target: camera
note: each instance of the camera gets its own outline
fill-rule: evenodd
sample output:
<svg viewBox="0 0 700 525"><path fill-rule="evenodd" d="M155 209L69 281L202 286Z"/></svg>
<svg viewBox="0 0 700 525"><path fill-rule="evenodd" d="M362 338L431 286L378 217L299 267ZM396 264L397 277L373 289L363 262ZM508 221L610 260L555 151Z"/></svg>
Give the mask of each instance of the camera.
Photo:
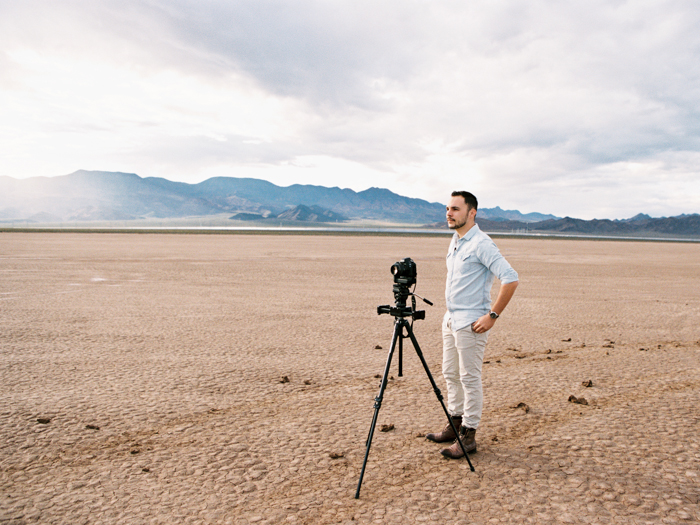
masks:
<svg viewBox="0 0 700 525"><path fill-rule="evenodd" d="M404 258L404 259L395 263L391 267L391 272L394 276L394 283L408 287L412 286L416 284L417 271L417 267L414 261L410 258Z"/></svg>
<svg viewBox="0 0 700 525"><path fill-rule="evenodd" d="M428 304L432 305L432 302L413 293L409 288L416 284L417 270L416 263L410 258L406 258L391 265L391 272L394 277L393 291L395 300L395 306L386 305L378 306L377 309L378 314L390 314L395 317L410 317L414 319L425 319L425 311L415 310L415 297L418 297ZM409 307L406 302L409 297L412 297L412 303Z"/></svg>
<svg viewBox="0 0 700 525"><path fill-rule="evenodd" d="M414 319L424 319L425 311L416 311L415 306L415 297L411 306L407 306L406 302L409 297L414 296L410 289L417 281L417 267L415 262L410 258L405 258L392 265L390 270L394 278L393 290L395 301L395 306L385 305L379 306L377 309L378 314L390 314L396 317L411 317Z"/></svg>

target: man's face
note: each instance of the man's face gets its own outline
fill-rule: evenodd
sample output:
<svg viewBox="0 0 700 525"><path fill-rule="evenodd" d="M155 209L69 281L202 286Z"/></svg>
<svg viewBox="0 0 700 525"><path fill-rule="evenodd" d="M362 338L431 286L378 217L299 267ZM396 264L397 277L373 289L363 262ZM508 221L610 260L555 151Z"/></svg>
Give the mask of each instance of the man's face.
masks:
<svg viewBox="0 0 700 525"><path fill-rule="evenodd" d="M446 208L446 216L448 227L454 230L458 230L466 225L469 217L470 211L462 196L452 196Z"/></svg>

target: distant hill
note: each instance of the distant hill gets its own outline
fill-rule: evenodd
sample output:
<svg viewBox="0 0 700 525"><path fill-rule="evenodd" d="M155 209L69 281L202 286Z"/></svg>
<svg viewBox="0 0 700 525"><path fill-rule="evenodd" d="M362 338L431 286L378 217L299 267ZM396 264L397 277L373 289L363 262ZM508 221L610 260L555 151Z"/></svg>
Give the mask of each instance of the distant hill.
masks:
<svg viewBox="0 0 700 525"><path fill-rule="evenodd" d="M161 178L141 178L137 174L81 170L65 176L18 179L4 176L0 178L0 221L22 220L27 222L120 221L149 218L170 218L230 214L232 220L255 220L279 217L284 220L303 221L340 221L349 219L372 220L400 223L421 224L444 221L445 205L402 196L381 188L371 188L358 192L348 189L298 184L282 187L263 180L249 178L215 177L197 184L174 182ZM479 211L485 216L501 219L513 218L529 222L553 217L548 215L530 214L524 215L517 211L494 208Z"/></svg>
<svg viewBox="0 0 700 525"><path fill-rule="evenodd" d="M479 214L482 219L497 221L505 221L512 220L524 222L536 222L553 219L557 219L557 217L553 215L537 213L531 213L523 214L516 210L502 210L499 206L489 209L479 209Z"/></svg>
<svg viewBox="0 0 700 525"><path fill-rule="evenodd" d="M534 223L528 223L521 221L495 221L481 218L477 215L477 222L482 230L492 232L521 232L570 234L604 236L634 236L639 237L657 235L664 237L700 237L700 214L693 214L666 218L653 218L646 216L622 220L595 219L591 220L576 219L569 217L547 220Z"/></svg>
<svg viewBox="0 0 700 525"><path fill-rule="evenodd" d="M308 222L345 222L348 218L316 205L311 206L299 205L291 209L285 211L276 216L276 219L301 221Z"/></svg>

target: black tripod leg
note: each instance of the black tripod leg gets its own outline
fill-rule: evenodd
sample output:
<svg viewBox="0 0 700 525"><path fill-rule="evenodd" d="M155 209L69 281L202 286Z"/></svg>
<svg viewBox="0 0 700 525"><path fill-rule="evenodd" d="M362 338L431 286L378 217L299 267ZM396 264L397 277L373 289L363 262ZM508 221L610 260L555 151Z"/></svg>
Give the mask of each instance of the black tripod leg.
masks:
<svg viewBox="0 0 700 525"><path fill-rule="evenodd" d="M379 410L381 407L384 392L386 388L393 354L402 329L398 318L396 319L391 345L386 364L378 396L375 398L374 409L375 409L366 444L366 451L361 472L356 491L355 499L359 499L360 490L364 475L372 440L378 417Z"/></svg>
<svg viewBox="0 0 700 525"><path fill-rule="evenodd" d="M406 327L407 332L413 344L415 350L433 387L436 396L440 402L447 418L456 436L460 436L458 430L455 426L453 421L444 403L443 397L440 390L435 382L433 377L425 360L419 345L408 322L404 319L400 320ZM469 458L463 443L459 438L458 441L472 472L476 471L475 470Z"/></svg>
<svg viewBox="0 0 700 525"><path fill-rule="evenodd" d="M398 368L398 376L401 377L403 376L402 369L403 371L403 341L404 337L403 333L403 329L401 327L401 329L398 340L399 353Z"/></svg>

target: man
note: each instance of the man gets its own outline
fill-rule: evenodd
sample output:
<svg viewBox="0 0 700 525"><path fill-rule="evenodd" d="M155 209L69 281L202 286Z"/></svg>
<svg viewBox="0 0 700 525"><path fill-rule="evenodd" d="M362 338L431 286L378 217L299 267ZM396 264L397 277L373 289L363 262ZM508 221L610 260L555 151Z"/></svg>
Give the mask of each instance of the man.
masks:
<svg viewBox="0 0 700 525"><path fill-rule="evenodd" d="M481 231L475 221L478 203L474 195L465 191L454 191L445 212L449 228L455 231L447 255L446 305L447 309L442 325L443 343L443 374L447 384L448 410L467 453L476 452L475 436L481 417L483 403L481 373L485 347L489 331L503 312L513 295L518 284L518 275L502 255L490 237ZM427 434L427 439L440 443L454 441L451 446L440 451L445 457L453 459L461 458L464 454L451 425L448 424L442 432ZM501 284L496 300L491 307L491 290L494 277L498 277Z"/></svg>

